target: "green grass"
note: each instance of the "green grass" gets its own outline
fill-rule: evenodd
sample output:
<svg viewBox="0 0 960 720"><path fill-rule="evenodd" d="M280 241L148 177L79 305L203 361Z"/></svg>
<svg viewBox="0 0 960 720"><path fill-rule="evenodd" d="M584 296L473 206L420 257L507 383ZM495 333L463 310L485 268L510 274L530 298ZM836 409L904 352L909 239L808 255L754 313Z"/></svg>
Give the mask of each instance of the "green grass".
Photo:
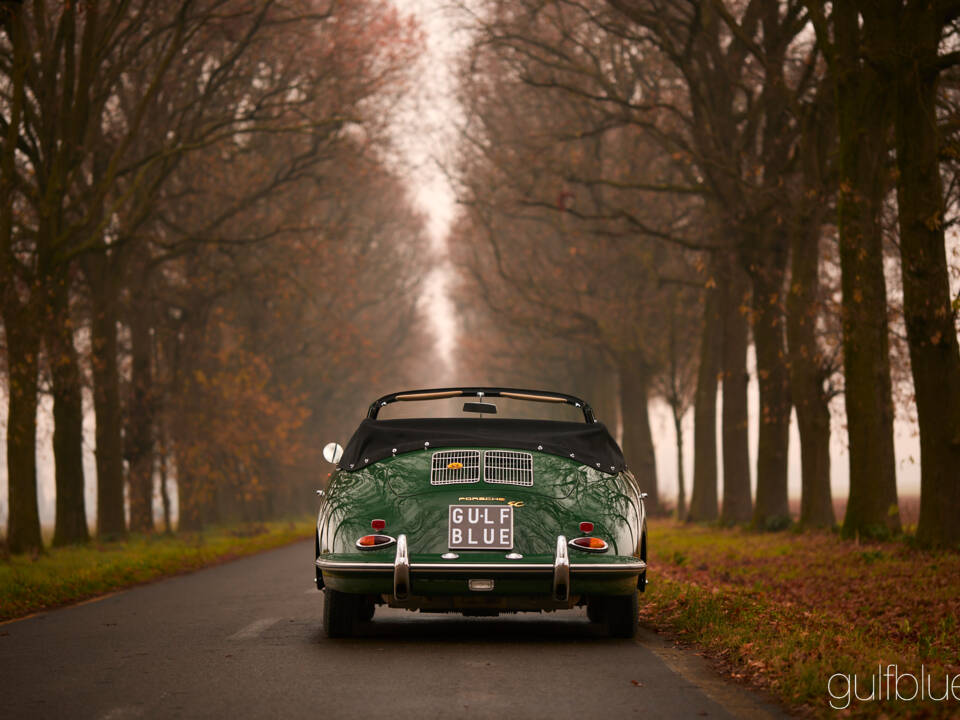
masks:
<svg viewBox="0 0 960 720"><path fill-rule="evenodd" d="M210 528L200 533L186 533L179 535L131 535L128 540L51 549L36 557L17 555L0 560L0 621L21 617L38 611L73 603L164 577L191 571L228 560L274 548L310 537L314 526L313 520L271 522L229 527Z"/></svg>
<svg viewBox="0 0 960 720"><path fill-rule="evenodd" d="M650 583L640 611L644 623L701 646L729 675L765 689L789 707L814 716L830 716L838 713L828 705L827 681L835 673L854 675L867 686L860 695L869 694L871 677L879 665L897 664L901 672L920 673L921 663L932 676L935 693L941 693L945 674L960 675L960 553L924 553L899 540L858 545L827 532L791 533L764 533L654 521L649 527ZM955 717L960 713L960 702L853 702L843 715Z"/></svg>

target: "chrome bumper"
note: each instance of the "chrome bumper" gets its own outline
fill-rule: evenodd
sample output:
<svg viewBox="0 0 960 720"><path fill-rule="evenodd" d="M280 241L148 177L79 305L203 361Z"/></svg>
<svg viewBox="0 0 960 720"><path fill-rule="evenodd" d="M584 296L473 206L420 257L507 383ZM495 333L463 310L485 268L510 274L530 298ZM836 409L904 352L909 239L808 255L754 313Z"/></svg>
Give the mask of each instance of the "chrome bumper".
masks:
<svg viewBox="0 0 960 720"><path fill-rule="evenodd" d="M371 573L393 573L396 587L398 580L409 591L409 575L419 572L460 574L466 572L534 574L548 574L554 577L555 588L559 581L567 580L567 592L569 592L569 576L583 574L608 574L641 573L648 567L642 560L620 563L586 563L570 562L565 536L558 536L555 559L552 563L527 563L519 562L477 563L452 561L448 562L410 562L405 534L397 538L397 553L393 562L347 562L317 558L316 565L321 571Z"/></svg>

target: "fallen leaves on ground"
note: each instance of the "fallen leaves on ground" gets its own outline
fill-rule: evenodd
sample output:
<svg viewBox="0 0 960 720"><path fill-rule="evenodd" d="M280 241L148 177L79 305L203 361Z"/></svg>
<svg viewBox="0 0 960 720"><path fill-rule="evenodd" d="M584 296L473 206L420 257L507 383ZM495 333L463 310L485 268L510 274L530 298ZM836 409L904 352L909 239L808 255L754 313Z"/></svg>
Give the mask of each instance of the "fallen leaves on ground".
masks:
<svg viewBox="0 0 960 720"><path fill-rule="evenodd" d="M640 615L643 622L697 643L733 677L764 687L786 704L808 715L833 715L826 684L834 672L857 676L868 690L878 666L897 665L900 672L920 673L921 664L931 676L934 693L942 692L945 674L960 675L960 553L919 551L901 540L866 544L843 540L831 532L766 533L655 521L649 527L651 580ZM949 700L940 703L853 701L843 713L855 716L898 716L955 717L960 711L960 702Z"/></svg>

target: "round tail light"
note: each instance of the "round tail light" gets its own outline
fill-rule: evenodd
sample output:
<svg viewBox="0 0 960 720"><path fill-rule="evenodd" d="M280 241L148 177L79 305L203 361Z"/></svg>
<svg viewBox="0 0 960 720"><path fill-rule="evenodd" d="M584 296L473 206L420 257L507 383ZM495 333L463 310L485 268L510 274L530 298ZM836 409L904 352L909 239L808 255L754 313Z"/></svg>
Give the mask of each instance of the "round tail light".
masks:
<svg viewBox="0 0 960 720"><path fill-rule="evenodd" d="M386 525L385 520L381 519L375 519L371 521L371 525L372 529L376 531L380 531L384 530Z"/></svg>
<svg viewBox="0 0 960 720"><path fill-rule="evenodd" d="M381 549L393 545L396 541L393 537L381 534L370 534L359 538L356 542L356 546L362 550L370 550Z"/></svg>
<svg viewBox="0 0 960 720"><path fill-rule="evenodd" d="M594 525L592 522L584 521L579 523L579 529L582 533L587 534L591 533L594 529Z"/></svg>
<svg viewBox="0 0 960 720"><path fill-rule="evenodd" d="M608 543L598 537L579 537L570 541L569 545L579 550L590 552L599 553L608 550Z"/></svg>

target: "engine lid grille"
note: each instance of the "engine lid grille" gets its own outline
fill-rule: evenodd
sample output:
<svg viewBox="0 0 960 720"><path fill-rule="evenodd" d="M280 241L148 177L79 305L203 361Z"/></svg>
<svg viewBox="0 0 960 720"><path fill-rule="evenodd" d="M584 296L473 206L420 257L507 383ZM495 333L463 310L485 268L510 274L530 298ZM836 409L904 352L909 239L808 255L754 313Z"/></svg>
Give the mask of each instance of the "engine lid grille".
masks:
<svg viewBox="0 0 960 720"><path fill-rule="evenodd" d="M435 452L431 459L431 468L430 481L432 485L464 484L480 482L480 452L476 450L445 450Z"/></svg>
<svg viewBox="0 0 960 720"><path fill-rule="evenodd" d="M489 483L508 484L523 486L533 486L533 461L531 453L503 450L491 450L484 453L484 480Z"/></svg>

